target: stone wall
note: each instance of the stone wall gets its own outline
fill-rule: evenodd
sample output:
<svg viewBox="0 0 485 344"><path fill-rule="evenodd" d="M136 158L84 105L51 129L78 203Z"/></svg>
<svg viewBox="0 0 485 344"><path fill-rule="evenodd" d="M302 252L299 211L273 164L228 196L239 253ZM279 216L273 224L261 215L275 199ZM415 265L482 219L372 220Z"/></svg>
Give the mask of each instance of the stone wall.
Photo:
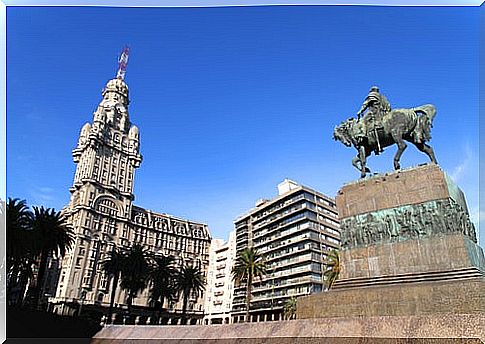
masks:
<svg viewBox="0 0 485 344"><path fill-rule="evenodd" d="M315 344L330 343L334 344L395 343L445 344L452 343L474 343L478 344L485 339L485 332L483 326L485 322L485 315L463 315L457 315L387 317L311 319L258 323L221 325L196 326L110 326L105 328L93 338L92 344L112 344L125 343L148 344L154 343L175 344L189 343L200 344Z"/></svg>
<svg viewBox="0 0 485 344"><path fill-rule="evenodd" d="M343 280L384 276L396 276L408 274L441 273L449 274L454 271L472 268L485 274L485 258L481 248L467 237L460 234L441 235L393 243L386 243L340 250L341 270L340 277L336 284Z"/></svg>
<svg viewBox="0 0 485 344"><path fill-rule="evenodd" d="M298 319L318 318L347 317L398 316L414 316L440 314L475 314L479 316L485 316L485 280L482 276L469 279L427 282L397 283L393 285L377 286L369 286L362 288L337 289L322 293L310 295L298 299L297 315Z"/></svg>

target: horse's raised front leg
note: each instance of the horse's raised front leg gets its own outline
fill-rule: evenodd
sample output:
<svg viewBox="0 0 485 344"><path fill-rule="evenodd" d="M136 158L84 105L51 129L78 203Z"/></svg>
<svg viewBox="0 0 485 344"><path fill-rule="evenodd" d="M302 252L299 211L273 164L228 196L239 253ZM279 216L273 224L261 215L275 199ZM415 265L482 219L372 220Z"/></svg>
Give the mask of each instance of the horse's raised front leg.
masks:
<svg viewBox="0 0 485 344"><path fill-rule="evenodd" d="M430 158L431 162L437 164L437 161L434 154L434 151L431 146L428 145L424 143L414 143L413 141L414 144L420 151L425 153Z"/></svg>
<svg viewBox="0 0 485 344"><path fill-rule="evenodd" d="M394 142L398 145L398 149L395 155L394 160L394 167L396 170L400 169L400 159L402 155L402 154L407 147L407 145L404 140L401 132L393 132L392 135Z"/></svg>

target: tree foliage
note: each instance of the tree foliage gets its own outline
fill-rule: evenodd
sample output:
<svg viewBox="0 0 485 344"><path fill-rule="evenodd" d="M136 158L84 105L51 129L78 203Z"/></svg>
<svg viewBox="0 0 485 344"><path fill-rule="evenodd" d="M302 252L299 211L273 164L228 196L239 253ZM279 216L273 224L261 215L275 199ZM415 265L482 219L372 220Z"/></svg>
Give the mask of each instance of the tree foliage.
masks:
<svg viewBox="0 0 485 344"><path fill-rule="evenodd" d="M67 251L70 250L74 241L72 232L68 229L61 212L58 212L51 208L46 208L42 207L33 207L34 211L34 216L32 222L32 227L35 241L33 245L34 250L40 261L37 277L37 284L34 290L35 303L39 303L43 297L43 283L49 258L59 258L64 257Z"/></svg>
<svg viewBox="0 0 485 344"><path fill-rule="evenodd" d="M182 266L181 270L177 275L175 285L176 290L182 295L183 303L182 309L183 319L184 323L186 321L186 317L185 317L190 296L198 297L202 293L205 288L205 280L202 271L198 267L186 266Z"/></svg>
<svg viewBox="0 0 485 344"><path fill-rule="evenodd" d="M249 247L244 249L238 257L232 271L233 280L235 281L236 285L240 285L245 282L246 288L246 322L249 322L249 316L252 288L252 284L255 278L259 278L260 279L267 274L266 267L263 257L254 247Z"/></svg>
<svg viewBox="0 0 485 344"><path fill-rule="evenodd" d="M160 255L156 255L151 257L152 263L149 275L149 282L151 283L150 294L150 301L154 304L154 308L158 308L161 311L166 300L170 301L176 298L177 292L175 285L175 281L177 277L178 271L175 266L175 258L171 256Z"/></svg>
<svg viewBox="0 0 485 344"><path fill-rule="evenodd" d="M327 290L331 289L334 283L338 278L340 273L341 267L339 258L339 254L337 250L332 250L328 255L325 263L327 267L325 273L324 271L325 284L327 288Z"/></svg>
<svg viewBox="0 0 485 344"><path fill-rule="evenodd" d="M56 212L53 208L33 207L33 212L29 209L25 200L9 198L6 207L7 251L7 295L10 303L20 304L28 284L36 276L36 284L33 290L34 303L37 304L42 297L44 278L47 267L48 259L52 257L58 258L63 257L73 244L73 234L68 228L60 212ZM12 292L14 288L20 290L14 300ZM38 273L34 276L33 265L38 265Z"/></svg>
<svg viewBox="0 0 485 344"><path fill-rule="evenodd" d="M297 299L296 297L292 297L289 299L285 301L283 312L284 310L284 315L287 320L291 320L292 319L296 316L297 304Z"/></svg>
<svg viewBox="0 0 485 344"><path fill-rule="evenodd" d="M112 279L112 285L110 299L110 304L108 314L108 322L111 322L112 315L116 292L121 274L123 270L126 260L124 252L114 249L112 251L108 252L107 257L102 263L102 269L107 276Z"/></svg>
<svg viewBox="0 0 485 344"><path fill-rule="evenodd" d="M134 244L124 255L124 261L121 273L121 282L120 284L121 288L127 291L128 295L127 301L128 307L130 310L134 298L147 286L150 269L148 258L149 256L148 251L138 244Z"/></svg>

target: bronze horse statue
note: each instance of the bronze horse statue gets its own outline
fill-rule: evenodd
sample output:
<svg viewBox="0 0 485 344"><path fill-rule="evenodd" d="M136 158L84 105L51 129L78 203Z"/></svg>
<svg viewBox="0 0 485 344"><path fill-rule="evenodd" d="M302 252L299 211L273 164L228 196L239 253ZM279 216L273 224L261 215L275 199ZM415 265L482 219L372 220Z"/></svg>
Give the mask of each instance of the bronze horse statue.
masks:
<svg viewBox="0 0 485 344"><path fill-rule="evenodd" d="M397 144L398 149L394 157L394 169L400 169L400 158L407 146L405 140L415 145L417 149L427 154L432 163L437 163L433 149L426 142L431 139L431 133L432 123L436 112L436 108L430 104L429 104L410 109L393 109L382 117L382 125L378 127L372 120L365 117L359 120L351 119L343 122L334 129L334 139L342 142L345 146L349 147L354 146L358 152L357 156L352 161L353 166L361 171L361 178L364 178L370 171L366 166L366 159L374 151L377 155L382 148Z"/></svg>

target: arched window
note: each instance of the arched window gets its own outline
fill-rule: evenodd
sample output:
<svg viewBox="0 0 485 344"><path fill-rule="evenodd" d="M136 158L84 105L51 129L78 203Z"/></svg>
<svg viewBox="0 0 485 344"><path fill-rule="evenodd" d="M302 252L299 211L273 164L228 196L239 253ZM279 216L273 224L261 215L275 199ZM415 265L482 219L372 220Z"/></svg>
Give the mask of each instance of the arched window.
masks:
<svg viewBox="0 0 485 344"><path fill-rule="evenodd" d="M117 206L115 202L113 200L106 198L104 198L99 201L96 208L98 211L104 214L111 216L117 216L119 211Z"/></svg>

